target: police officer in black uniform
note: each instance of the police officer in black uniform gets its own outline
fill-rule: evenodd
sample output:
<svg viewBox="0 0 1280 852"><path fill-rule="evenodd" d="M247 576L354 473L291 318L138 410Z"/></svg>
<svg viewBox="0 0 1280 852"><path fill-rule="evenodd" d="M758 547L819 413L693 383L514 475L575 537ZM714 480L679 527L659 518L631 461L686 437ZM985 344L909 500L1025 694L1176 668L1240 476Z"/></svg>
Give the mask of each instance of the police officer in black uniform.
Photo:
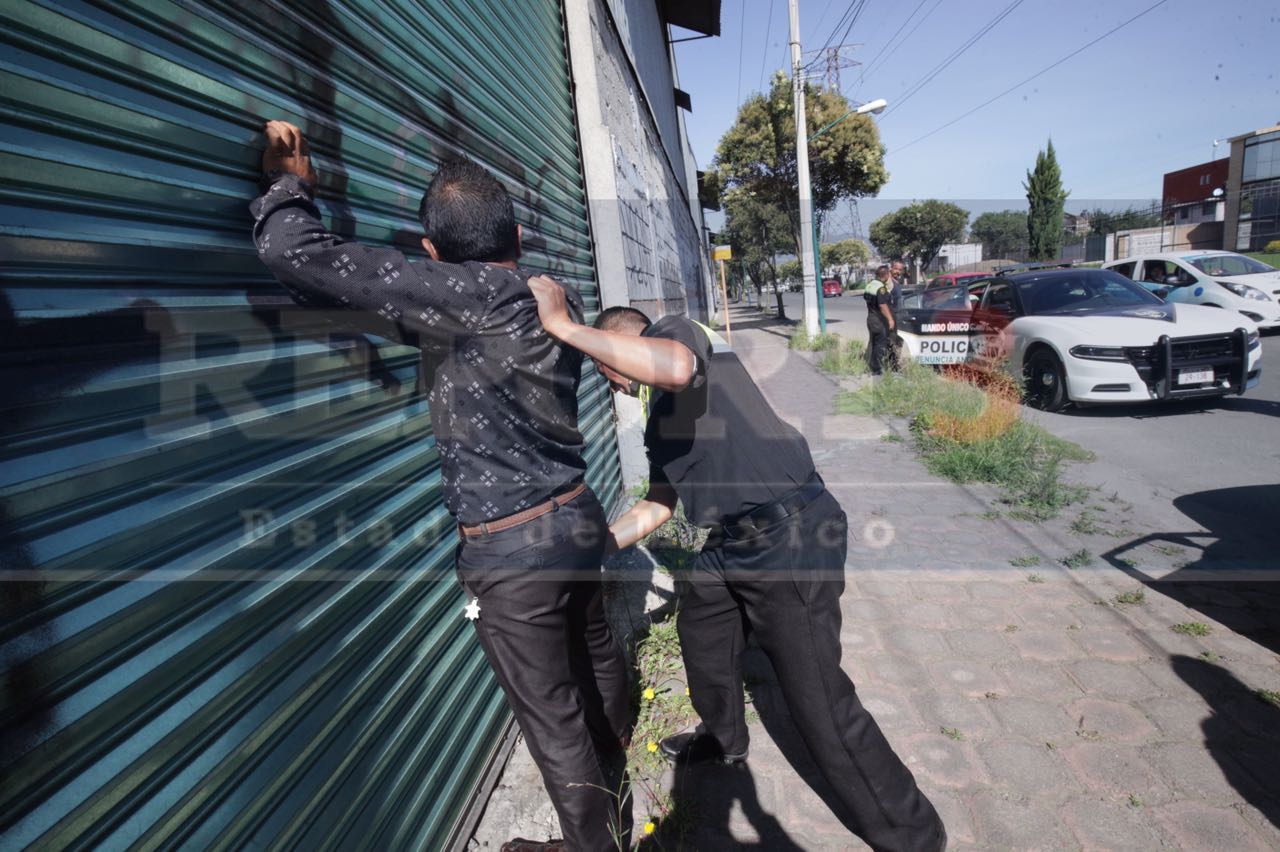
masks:
<svg viewBox="0 0 1280 852"><path fill-rule="evenodd" d="M939 816L860 701L851 680L840 667L841 596L847 545L847 517L817 474L806 440L778 417L733 352L714 353L707 331L685 318L671 315L651 324L645 314L630 308L612 308L601 313L593 328L574 323L565 308L564 291L551 279L535 278L529 281L547 333L590 356L615 390L634 394L638 383L654 388L645 438L651 464L649 493L611 525L612 547L628 547L671 517L678 499L692 522L713 530L682 589L677 623L694 706L703 721L696 731L664 740L662 750L675 761L745 761L749 749L740 659L748 626L771 661L793 719L810 755L840 799L859 836L876 850L940 850L947 838Z"/></svg>
<svg viewBox="0 0 1280 852"><path fill-rule="evenodd" d="M876 270L875 279L863 290L867 309L867 324L869 339L867 353L872 375L881 375L887 362L894 370L898 369L898 349L895 345L897 334L893 302L894 293L898 289L892 279L889 266L882 265Z"/></svg>

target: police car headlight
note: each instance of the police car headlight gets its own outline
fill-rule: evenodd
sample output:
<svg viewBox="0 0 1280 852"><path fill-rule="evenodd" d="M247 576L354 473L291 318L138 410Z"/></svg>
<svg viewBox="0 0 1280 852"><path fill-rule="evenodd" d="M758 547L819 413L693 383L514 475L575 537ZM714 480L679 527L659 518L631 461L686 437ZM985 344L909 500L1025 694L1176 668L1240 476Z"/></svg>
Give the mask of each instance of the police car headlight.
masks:
<svg viewBox="0 0 1280 852"><path fill-rule="evenodd" d="M1269 297L1262 291L1249 285L1226 281L1218 281L1217 283L1236 295L1242 298L1259 301L1270 301Z"/></svg>
<svg viewBox="0 0 1280 852"><path fill-rule="evenodd" d="M1253 349L1260 346L1260 337L1259 332L1255 331L1247 333L1247 349Z"/></svg>
<svg viewBox="0 0 1280 852"><path fill-rule="evenodd" d="M1111 347L1078 345L1069 350L1071 355L1079 359L1106 361L1118 361L1123 362L1128 360L1122 347Z"/></svg>

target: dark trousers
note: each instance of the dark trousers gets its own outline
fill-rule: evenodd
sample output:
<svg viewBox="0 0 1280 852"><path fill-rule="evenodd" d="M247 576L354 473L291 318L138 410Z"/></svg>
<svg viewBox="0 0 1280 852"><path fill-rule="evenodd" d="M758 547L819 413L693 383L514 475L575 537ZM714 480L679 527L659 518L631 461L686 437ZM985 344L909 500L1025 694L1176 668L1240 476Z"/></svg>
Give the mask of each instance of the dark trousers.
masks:
<svg viewBox="0 0 1280 852"><path fill-rule="evenodd" d="M616 838L629 833L629 818L619 819L619 795L623 795L625 756L622 739L628 735L630 720L628 668L605 620L601 594L600 569L606 526L604 512L589 490L565 506L524 525L494 534L465 538L459 547L456 571L467 593L479 599L480 615L474 623L480 643L504 691L557 812L568 848L577 852L595 852L618 848Z"/></svg>
<svg viewBox="0 0 1280 852"><path fill-rule="evenodd" d="M937 850L945 847L945 833L939 816L858 698L853 683L840 667L841 595L844 588L844 565L847 547L847 521L836 500L826 492L801 511L749 540L727 542L702 551L681 590L678 629L693 702L705 728L729 754L748 750L741 665L747 625L772 663L790 714L811 757L839 798L859 836L875 850Z"/></svg>
<svg viewBox="0 0 1280 852"><path fill-rule="evenodd" d="M869 336L867 352L868 361L872 375L881 375L886 365L895 371L900 369L899 354L885 320L878 312L868 314L867 325Z"/></svg>

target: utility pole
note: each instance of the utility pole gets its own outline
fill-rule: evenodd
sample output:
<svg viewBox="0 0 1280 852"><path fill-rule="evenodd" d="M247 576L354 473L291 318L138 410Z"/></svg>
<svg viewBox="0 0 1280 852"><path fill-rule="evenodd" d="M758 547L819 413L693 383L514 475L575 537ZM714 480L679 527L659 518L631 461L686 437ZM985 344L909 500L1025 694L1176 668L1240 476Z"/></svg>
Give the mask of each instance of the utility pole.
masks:
<svg viewBox="0 0 1280 852"><path fill-rule="evenodd" d="M796 146L800 223L800 249L803 283L803 310L805 327L809 335L816 336L819 330L815 259L811 245L813 231L807 124L798 7L798 0L789 0L790 40L794 110L796 125Z"/></svg>

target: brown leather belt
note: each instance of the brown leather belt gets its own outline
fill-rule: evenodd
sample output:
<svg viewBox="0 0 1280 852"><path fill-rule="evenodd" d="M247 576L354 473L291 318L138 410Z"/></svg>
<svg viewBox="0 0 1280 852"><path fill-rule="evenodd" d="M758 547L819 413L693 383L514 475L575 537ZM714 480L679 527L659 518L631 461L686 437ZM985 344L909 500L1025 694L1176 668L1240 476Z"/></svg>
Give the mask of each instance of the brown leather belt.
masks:
<svg viewBox="0 0 1280 852"><path fill-rule="evenodd" d="M571 490L555 496L543 503L520 512L491 521L472 526L459 525L459 530L462 535L469 537L491 534L507 530L522 525L560 508L585 492L588 486L580 484Z"/></svg>

